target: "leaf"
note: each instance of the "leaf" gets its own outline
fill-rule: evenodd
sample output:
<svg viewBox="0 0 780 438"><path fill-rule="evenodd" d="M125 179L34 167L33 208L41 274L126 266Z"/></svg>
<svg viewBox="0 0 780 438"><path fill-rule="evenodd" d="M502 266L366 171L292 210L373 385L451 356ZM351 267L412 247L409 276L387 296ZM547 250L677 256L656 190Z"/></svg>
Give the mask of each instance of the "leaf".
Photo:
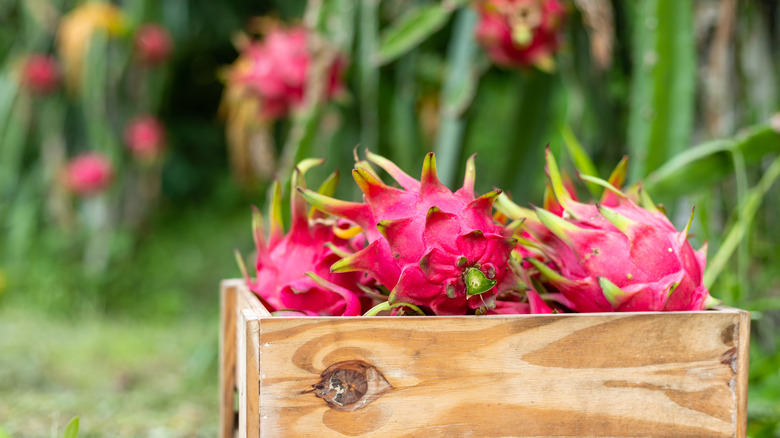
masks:
<svg viewBox="0 0 780 438"><path fill-rule="evenodd" d="M740 152L746 165L756 164L769 153L780 152L780 136L767 122L743 130L737 137L730 139L721 139L707 142L678 154L670 159L647 177L644 182L644 187L655 196L673 198L698 191L731 176L734 168L732 152Z"/></svg>
<svg viewBox="0 0 780 438"><path fill-rule="evenodd" d="M452 37L448 51L448 67L441 94L440 124L436 139L435 149L438 159L438 177L446 185L452 185L458 171L459 159L462 147L462 137L465 123L462 116L464 111L472 102L478 81L474 66L477 53L477 47L473 34L477 19L476 13L470 9L463 9L457 15Z"/></svg>
<svg viewBox="0 0 780 438"><path fill-rule="evenodd" d="M358 46L358 65L360 81L360 103L361 109L360 114L361 120L361 146L373 150L377 150L378 141L379 109L378 103L379 77L379 69L373 59L379 45L377 34L379 10L377 1L362 1L360 5L360 18Z"/></svg>
<svg viewBox="0 0 780 438"><path fill-rule="evenodd" d="M64 433L63 438L78 438L79 432L79 425L80 421L79 416L74 416L69 422L65 429Z"/></svg>
<svg viewBox="0 0 780 438"><path fill-rule="evenodd" d="M348 52L352 44L354 37L354 28L356 9L352 0L329 0L322 3L320 13L318 17L317 29L332 43L336 45L344 53Z"/></svg>
<svg viewBox="0 0 780 438"><path fill-rule="evenodd" d="M703 282L709 289L725 267L734 251L747 233L761 203L769 190L780 175L780 157L777 157L766 170L758 184L748 192L744 200L738 205L737 209L740 213L736 222L731 226L715 256L710 260L704 274Z"/></svg>
<svg viewBox="0 0 780 438"><path fill-rule="evenodd" d="M560 132L568 152L578 172L582 175L597 177L599 176L596 167L568 124L563 124L560 129ZM600 186L589 181L586 185L588 189L593 196L598 196L601 191Z"/></svg>
<svg viewBox="0 0 780 438"><path fill-rule="evenodd" d="M452 7L445 6L440 4L432 4L419 7L408 12L387 28L381 35L377 61L378 65L384 65L396 59L411 50L443 27L452 13Z"/></svg>
<svg viewBox="0 0 780 438"><path fill-rule="evenodd" d="M693 29L693 3L673 0L649 0L635 3L634 49L633 56L634 72L631 85L631 96L628 131L628 146L631 159L629 166L629 177L633 180L640 179L663 164L672 156L684 150L689 145L693 126L696 62Z"/></svg>

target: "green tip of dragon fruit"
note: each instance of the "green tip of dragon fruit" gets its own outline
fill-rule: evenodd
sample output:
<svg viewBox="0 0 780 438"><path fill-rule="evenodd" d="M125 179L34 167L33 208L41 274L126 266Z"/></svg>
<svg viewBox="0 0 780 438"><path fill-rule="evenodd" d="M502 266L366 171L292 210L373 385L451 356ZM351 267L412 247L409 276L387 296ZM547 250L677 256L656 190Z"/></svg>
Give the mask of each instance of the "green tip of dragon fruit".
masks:
<svg viewBox="0 0 780 438"><path fill-rule="evenodd" d="M631 238L632 230L641 225L636 222L622 215L616 211L600 204L596 204L596 207L599 213L609 222L624 234Z"/></svg>
<svg viewBox="0 0 780 438"><path fill-rule="evenodd" d="M718 299L708 295L704 302L704 308L707 309L717 306L722 304L722 301Z"/></svg>
<svg viewBox="0 0 780 438"><path fill-rule="evenodd" d="M557 236L560 239L570 245L574 236L585 231L581 228L567 220L548 211L537 207L535 211L537 217L547 229Z"/></svg>
<svg viewBox="0 0 780 438"><path fill-rule="evenodd" d="M322 184L318 187L317 193L324 196L331 197L335 194L340 177L338 169L330 174ZM325 213L315 207L312 206L309 212L309 218L311 219L323 217L326 215Z"/></svg>
<svg viewBox="0 0 780 438"><path fill-rule="evenodd" d="M270 219L270 228L269 241L271 246L272 246L281 239L284 234L284 230L282 214L282 191L281 184L276 180L272 183L271 191L272 195L270 203L270 208L271 212Z"/></svg>
<svg viewBox="0 0 780 438"><path fill-rule="evenodd" d="M546 168L547 173L552 189L554 196L560 205L565 209L567 209L567 203L573 199L566 189L564 182L556 161L548 145L545 150Z"/></svg>
<svg viewBox="0 0 780 438"><path fill-rule="evenodd" d="M532 265L549 281L553 284L559 286L574 286L575 282L563 276L548 266L543 262L533 257L528 257L523 260Z"/></svg>
<svg viewBox="0 0 780 438"><path fill-rule="evenodd" d="M621 289L613 283L608 279L604 277L598 277L598 282L602 292L604 296L614 308L619 307L625 300L629 295L629 294Z"/></svg>

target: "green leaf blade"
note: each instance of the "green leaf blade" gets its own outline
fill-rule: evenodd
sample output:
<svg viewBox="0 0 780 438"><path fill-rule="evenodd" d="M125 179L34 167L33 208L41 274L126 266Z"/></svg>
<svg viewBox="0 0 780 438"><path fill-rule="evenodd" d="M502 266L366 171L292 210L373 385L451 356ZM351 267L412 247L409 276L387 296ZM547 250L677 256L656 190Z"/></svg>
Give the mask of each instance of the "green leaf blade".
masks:
<svg viewBox="0 0 780 438"><path fill-rule="evenodd" d="M693 32L693 4L689 2L679 2L672 0L649 0L636 3L633 62L635 71L632 81L628 144L631 158L629 175L632 180L640 179L663 164L672 156L686 149L690 142L693 126L696 67L695 44Z"/></svg>
<svg viewBox="0 0 780 438"><path fill-rule="evenodd" d="M445 25L452 12L450 8L437 4L420 7L410 11L400 18L382 33L376 62L380 65L387 64L408 52L439 30Z"/></svg>
<svg viewBox="0 0 780 438"><path fill-rule="evenodd" d="M78 438L79 432L79 426L80 420L79 416L74 416L69 422L64 432L63 438Z"/></svg>

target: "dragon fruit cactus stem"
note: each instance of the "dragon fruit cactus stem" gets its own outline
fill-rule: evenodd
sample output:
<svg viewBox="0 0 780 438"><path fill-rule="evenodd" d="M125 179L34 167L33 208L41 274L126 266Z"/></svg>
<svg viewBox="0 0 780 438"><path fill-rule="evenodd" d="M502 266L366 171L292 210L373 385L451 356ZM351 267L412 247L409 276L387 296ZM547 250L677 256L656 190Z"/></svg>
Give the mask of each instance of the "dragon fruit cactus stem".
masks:
<svg viewBox="0 0 780 438"><path fill-rule="evenodd" d="M306 202L295 188L304 185L303 176L306 170L322 162L322 160L308 159L298 164L293 173L291 181L291 224L289 232L285 234L282 222L281 199L281 188L278 182L274 184L271 205L270 232L267 239L263 227L263 217L255 207L253 217L253 231L257 254L255 266L256 275L254 279L250 277L240 255L236 255L249 289L258 294L271 310L284 312L290 309L310 315L332 315L353 316L362 314L361 298L363 294L358 284L361 277L359 273L332 273L329 267L343 256L355 251L350 242L335 235L333 223L317 212L307 212ZM337 179L337 174L333 174L319 190L324 193L332 195Z"/></svg>
<svg viewBox="0 0 780 438"><path fill-rule="evenodd" d="M468 160L463 187L453 193L437 179L435 156L430 152L425 158L420 181L405 173L388 159L367 151L367 159L390 174L402 188L391 187L382 182L367 162L358 162L352 174L363 193L365 203L347 202L323 196L309 190L302 190L304 197L316 208L351 221L364 230L369 245L352 256L340 260L331 267L332 272L364 271L390 290L389 303L405 302L428 308L438 315L466 314L474 310L486 311L495 306L496 296L504 291L519 288L519 280L510 267L510 254L516 242L514 238L504 236L503 227L492 220L493 202L501 192L497 190L475 198L473 189L475 178L474 156Z"/></svg>
<svg viewBox="0 0 780 438"><path fill-rule="evenodd" d="M529 256L525 260L535 267L548 284L560 291L577 312L685 310L700 310L718 304L701 281L706 262L706 246L697 252L693 250L687 239L690 221L683 232L678 232L663 213L656 208L645 192L636 196L644 207L638 205L616 187L624 178L625 164L621 163L608 182L587 176L588 181L602 185L607 192L598 205L586 204L575 201L564 186L554 158L548 148L546 154L548 178L557 203L564 211L559 215L541 208L535 208L533 212L511 205L511 201L501 200L501 206L510 217L526 217L524 227L532 237L532 245L544 256L542 260Z"/></svg>

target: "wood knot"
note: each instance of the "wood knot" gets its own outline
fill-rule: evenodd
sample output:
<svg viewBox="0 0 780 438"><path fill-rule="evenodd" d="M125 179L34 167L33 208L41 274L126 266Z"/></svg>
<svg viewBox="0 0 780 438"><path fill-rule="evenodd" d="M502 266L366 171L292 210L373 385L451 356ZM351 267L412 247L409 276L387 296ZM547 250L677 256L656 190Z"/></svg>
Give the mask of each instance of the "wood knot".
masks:
<svg viewBox="0 0 780 438"><path fill-rule="evenodd" d="M357 360L349 360L332 364L321 373L321 380L304 393L312 392L318 397L326 401L332 409L340 411L352 411L363 408L389 391L393 388L377 368L363 361Z"/></svg>

